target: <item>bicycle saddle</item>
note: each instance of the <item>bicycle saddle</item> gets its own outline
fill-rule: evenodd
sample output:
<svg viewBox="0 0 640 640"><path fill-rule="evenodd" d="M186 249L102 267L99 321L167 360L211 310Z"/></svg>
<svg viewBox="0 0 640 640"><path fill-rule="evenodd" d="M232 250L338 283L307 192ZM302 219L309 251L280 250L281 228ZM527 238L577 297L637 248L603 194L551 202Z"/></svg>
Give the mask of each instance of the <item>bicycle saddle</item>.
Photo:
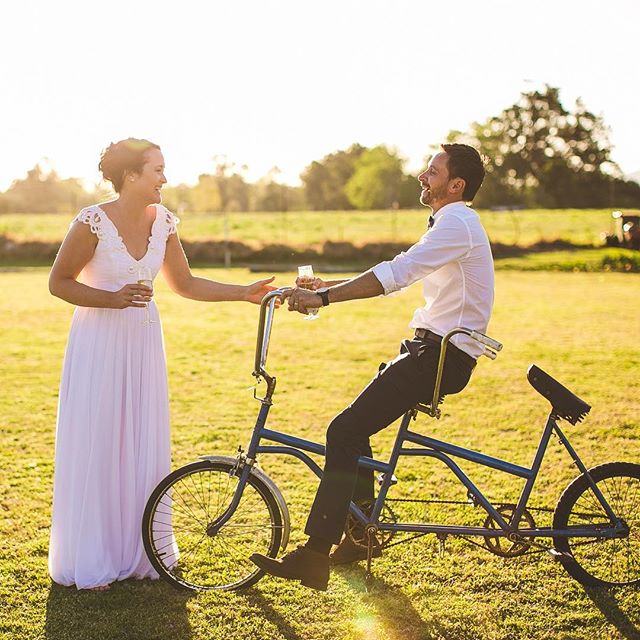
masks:
<svg viewBox="0 0 640 640"><path fill-rule="evenodd" d="M551 403L554 414L562 418L575 425L578 422L583 420L590 410L591 406L578 397L556 380L537 366L532 364L528 369L527 374L527 378L530 384L543 396Z"/></svg>

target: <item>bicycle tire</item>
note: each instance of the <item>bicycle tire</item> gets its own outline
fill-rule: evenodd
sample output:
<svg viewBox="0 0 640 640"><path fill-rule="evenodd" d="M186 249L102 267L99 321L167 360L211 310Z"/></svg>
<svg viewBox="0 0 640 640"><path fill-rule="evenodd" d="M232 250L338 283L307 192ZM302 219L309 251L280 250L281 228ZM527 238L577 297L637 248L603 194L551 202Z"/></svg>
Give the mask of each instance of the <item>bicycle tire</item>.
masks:
<svg viewBox="0 0 640 640"><path fill-rule="evenodd" d="M554 537L555 549L563 553L557 558L568 573L581 583L590 586L640 585L640 465L626 462L613 462L597 466L589 470L590 475L617 516L625 522L629 529L628 537L611 539L576 537ZM609 519L592 490L584 473L572 481L560 497L554 513L553 529L565 529L572 526L607 526Z"/></svg>
<svg viewBox="0 0 640 640"><path fill-rule="evenodd" d="M249 475L240 503L229 521L214 536L207 534L207 525L224 512L231 500L238 480L233 463L205 460L188 464L174 471L161 481L148 499L142 520L142 534L145 551L151 563L161 578L175 587L196 591L241 589L254 585L264 573L248 559L251 553L258 552L275 558L282 540L282 518L278 504L270 488L255 474Z"/></svg>

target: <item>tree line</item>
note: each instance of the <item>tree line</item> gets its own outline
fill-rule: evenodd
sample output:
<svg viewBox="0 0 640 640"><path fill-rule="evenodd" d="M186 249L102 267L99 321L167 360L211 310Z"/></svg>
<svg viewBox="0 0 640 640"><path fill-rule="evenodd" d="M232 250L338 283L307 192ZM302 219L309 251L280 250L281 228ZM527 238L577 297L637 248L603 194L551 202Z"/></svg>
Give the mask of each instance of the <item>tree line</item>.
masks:
<svg viewBox="0 0 640 640"><path fill-rule="evenodd" d="M473 123L467 131L450 131L446 142L465 142L476 147L486 158L487 178L474 203L476 207L552 208L640 207L640 184L624 179L619 167L612 161L609 131L601 116L591 113L579 99L571 110L562 106L559 88L547 86L541 90L522 93L518 101L487 121ZM356 143L346 149L336 151L310 163L301 174L301 186L295 187L281 183L279 169L275 166L265 177L253 183L246 181L246 167L239 167L222 157L214 158L213 172L200 175L196 185L165 186L162 200L173 210L184 209L197 212L379 209L416 207L419 190L415 176L406 173L406 160L394 149L384 145L368 148ZM71 212L109 196L108 190L100 188L88 192L76 178L62 179L53 171L46 172L37 164L24 179L15 180L7 191L0 194L0 212Z"/></svg>

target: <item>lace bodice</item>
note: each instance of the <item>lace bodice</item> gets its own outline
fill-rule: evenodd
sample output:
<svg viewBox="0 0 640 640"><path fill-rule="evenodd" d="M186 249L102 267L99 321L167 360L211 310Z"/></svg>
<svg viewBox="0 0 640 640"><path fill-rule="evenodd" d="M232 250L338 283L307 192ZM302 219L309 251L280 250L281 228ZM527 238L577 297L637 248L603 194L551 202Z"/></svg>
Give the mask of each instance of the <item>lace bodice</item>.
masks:
<svg viewBox="0 0 640 640"><path fill-rule="evenodd" d="M104 211L96 204L81 210L72 223L79 222L89 225L91 232L97 236L98 242L93 257L85 266L80 279L89 286L109 291L117 291L126 284L137 282L137 271L142 265L150 268L154 278L162 267L167 240L170 234L175 233L179 219L159 203L156 207L156 216L151 228L151 234L148 240L146 254L138 261L130 255L115 225Z"/></svg>

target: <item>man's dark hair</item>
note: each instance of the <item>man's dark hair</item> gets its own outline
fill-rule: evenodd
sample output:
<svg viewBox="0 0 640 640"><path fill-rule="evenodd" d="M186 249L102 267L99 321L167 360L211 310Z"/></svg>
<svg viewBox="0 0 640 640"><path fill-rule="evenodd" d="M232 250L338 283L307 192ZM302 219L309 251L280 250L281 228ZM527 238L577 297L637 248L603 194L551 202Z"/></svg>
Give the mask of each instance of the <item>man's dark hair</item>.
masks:
<svg viewBox="0 0 640 640"><path fill-rule="evenodd" d="M463 197L466 202L472 201L480 187L485 176L485 171L482 159L478 151L474 148L465 144L456 143L452 144L442 144L441 147L448 157L448 169L450 178L462 178L465 182Z"/></svg>

